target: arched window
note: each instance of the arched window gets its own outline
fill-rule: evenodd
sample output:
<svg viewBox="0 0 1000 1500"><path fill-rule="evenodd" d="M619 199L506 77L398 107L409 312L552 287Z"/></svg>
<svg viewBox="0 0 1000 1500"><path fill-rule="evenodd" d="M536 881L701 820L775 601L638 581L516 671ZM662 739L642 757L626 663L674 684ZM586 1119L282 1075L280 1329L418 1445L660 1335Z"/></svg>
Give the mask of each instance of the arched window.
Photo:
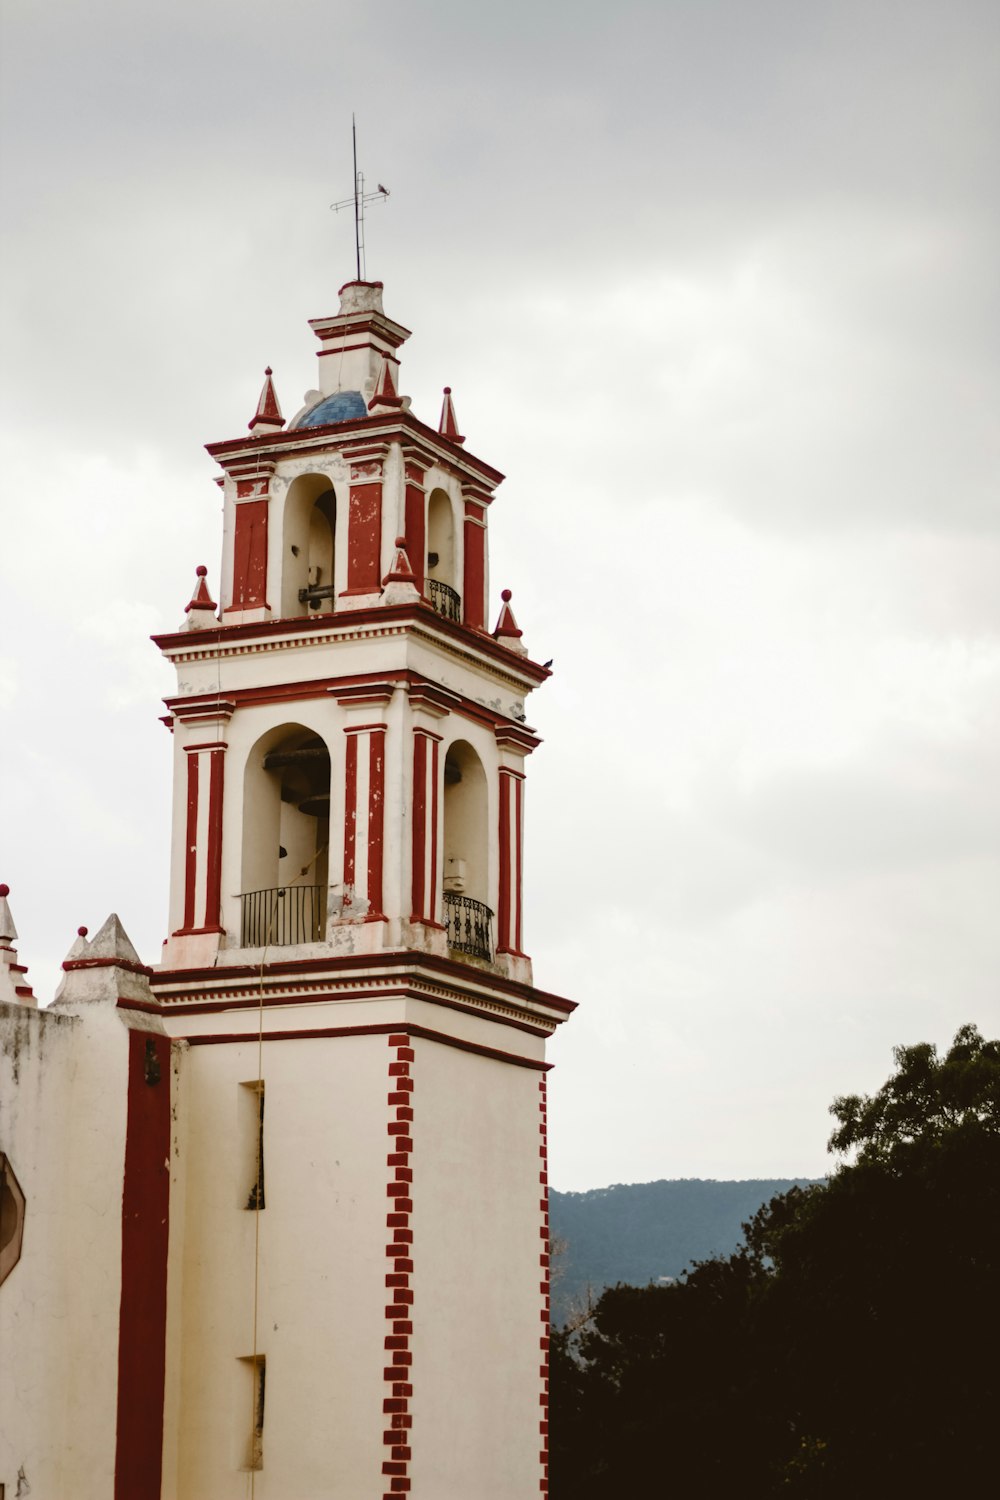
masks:
<svg viewBox="0 0 1000 1500"><path fill-rule="evenodd" d="M336 496L331 482L323 475L309 474L298 477L289 487L284 507L281 595L281 612L284 617L332 612L335 606Z"/></svg>
<svg viewBox="0 0 1000 1500"><path fill-rule="evenodd" d="M427 577L428 597L437 612L457 622L461 620L461 599L457 585L454 513L450 496L442 488L431 491L428 503L427 536Z"/></svg>
<svg viewBox="0 0 1000 1500"><path fill-rule="evenodd" d="M487 784L483 765L472 746L464 741L456 741L449 749L445 758L443 813L444 828L443 869L443 906L449 946L456 950L489 960L493 954L492 912L486 904L488 889L487 849L488 809Z"/></svg>
<svg viewBox="0 0 1000 1500"><path fill-rule="evenodd" d="M327 898L330 789L330 756L323 739L301 725L286 725L265 735L253 748L247 762L244 779L241 917L241 947L259 947L320 941L324 936Z"/></svg>

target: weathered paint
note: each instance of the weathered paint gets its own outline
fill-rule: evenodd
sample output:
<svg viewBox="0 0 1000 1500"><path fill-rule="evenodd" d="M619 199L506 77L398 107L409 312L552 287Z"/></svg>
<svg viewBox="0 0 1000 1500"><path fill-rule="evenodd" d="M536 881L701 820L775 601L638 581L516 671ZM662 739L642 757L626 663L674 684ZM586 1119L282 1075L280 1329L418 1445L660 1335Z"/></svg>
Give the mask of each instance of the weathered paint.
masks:
<svg viewBox="0 0 1000 1500"><path fill-rule="evenodd" d="M129 1034L126 1134L122 1202L121 1298L119 1318L117 1434L115 1465L115 1500L159 1500L162 1462L170 1181L171 1062L169 1038L136 1030Z"/></svg>

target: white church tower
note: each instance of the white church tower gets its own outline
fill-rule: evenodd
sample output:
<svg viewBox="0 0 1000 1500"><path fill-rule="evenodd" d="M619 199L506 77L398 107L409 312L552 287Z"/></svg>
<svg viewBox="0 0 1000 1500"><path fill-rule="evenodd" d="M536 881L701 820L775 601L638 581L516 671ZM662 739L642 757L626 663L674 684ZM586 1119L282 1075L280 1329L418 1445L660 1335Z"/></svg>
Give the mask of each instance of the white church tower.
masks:
<svg viewBox="0 0 1000 1500"><path fill-rule="evenodd" d="M19 1467L55 1478L45 1493L141 1500L397 1500L528 1500L547 1492L548 1252L545 1041L574 1006L535 987L521 932L525 763L538 740L525 721L525 699L549 674L526 654L505 590L495 629L488 628L488 520L501 474L466 450L448 389L437 428L417 419L399 388L399 351L409 332L384 314L380 283L348 282L335 315L314 320L320 375L302 410L285 424L269 370L248 436L211 445L225 502L219 605L201 568L183 627L156 642L178 671L165 722L175 743L169 935L158 967L144 968L115 919L71 948L57 1006L40 1013L22 999L16 1028L0 1015L0 1041L16 1033L19 1084L81 1050L113 1046L101 1171L120 1181L121 1213L101 1306L115 1304L114 1364L99 1373L114 1393L89 1396L85 1368L65 1432L107 1433L101 1484L47 1456L38 1395L22 1442L0 1426L0 1481L14 1494ZM39 1294L31 1262L32 1198L59 1203L24 1103L0 1115L0 1152L21 1197L20 1257L0 1287L0 1335L24 1336L17 1280ZM72 1078L95 1075L66 1064L60 1097L82 1127ZM55 1039L26 1046L27 1016ZM74 1358L49 1330L51 1362Z"/></svg>

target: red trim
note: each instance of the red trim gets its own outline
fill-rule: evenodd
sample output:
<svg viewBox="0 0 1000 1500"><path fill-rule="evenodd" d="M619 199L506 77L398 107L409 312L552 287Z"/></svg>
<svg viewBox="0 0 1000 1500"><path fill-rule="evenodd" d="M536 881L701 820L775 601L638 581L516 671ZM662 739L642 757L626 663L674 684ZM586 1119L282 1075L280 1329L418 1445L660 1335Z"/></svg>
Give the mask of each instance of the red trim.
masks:
<svg viewBox="0 0 1000 1500"><path fill-rule="evenodd" d="M466 626L480 630L485 629L485 582L486 560L486 533L484 528L476 523L467 515L464 524L464 566L463 621Z"/></svg>
<svg viewBox="0 0 1000 1500"><path fill-rule="evenodd" d="M502 769L499 778L500 807L499 816L499 880L498 925L501 951L506 951L511 941L511 890L510 818L511 814L510 781Z"/></svg>
<svg viewBox="0 0 1000 1500"><path fill-rule="evenodd" d="M514 816L514 832L516 843L516 862L514 892L515 906L515 944L518 952L522 952L523 872L523 778L514 778L515 801Z"/></svg>
<svg viewBox="0 0 1000 1500"><path fill-rule="evenodd" d="M146 977L150 976L152 972L150 968L139 963L120 957L99 957L95 958L68 959L63 961L62 968L66 972L80 970L102 968L117 968Z"/></svg>
<svg viewBox="0 0 1000 1500"><path fill-rule="evenodd" d="M373 955L331 955L323 957L269 962L266 970L271 981L283 976L308 978L311 974L323 977L344 972L360 971L364 979L377 978L383 971L402 968L417 971L423 969L436 972L465 985L477 979L497 994L543 1005L570 1015L577 1007L577 1003L496 973L474 969L456 960L429 953L417 954L414 950L401 949ZM245 964L220 967L216 966L153 970L150 981L154 990L176 984L192 985L201 980L218 990L221 976L234 981L252 982L256 997L260 978L260 965Z"/></svg>
<svg viewBox="0 0 1000 1500"><path fill-rule="evenodd" d="M406 1032L408 1036L424 1039L490 1059L544 1073L554 1065L478 1044L410 1022L397 1023L377 1023L339 1028L301 1029L263 1032L265 1042L353 1036L381 1035L393 1032ZM255 1043L257 1039L256 1033L220 1033L212 1035L189 1035L183 1039L191 1046L204 1045Z"/></svg>
<svg viewBox="0 0 1000 1500"><path fill-rule="evenodd" d="M306 452L318 446L329 446L329 439L349 438L356 431L366 439L373 433L384 434L387 441L402 439L411 450L418 443L423 451L419 454L427 467L443 458L450 470L462 476L465 484L482 488L485 492L476 498L487 499L504 478L503 474L473 454L455 446L410 411L357 418L348 422L326 424L322 427L294 428L255 439L242 437L206 444L206 450L224 469L241 460L259 465L266 455L276 451L287 457L289 448ZM321 339L334 337L332 332L326 335L318 334Z"/></svg>
<svg viewBox="0 0 1000 1500"><path fill-rule="evenodd" d="M411 1216L413 1212L413 1157L414 1115L411 1071L416 1059L411 1045L412 1028L391 1029L388 1034L389 1055L387 1101L389 1136L386 1229L392 1252L385 1276L386 1294L384 1348L387 1362L382 1372L386 1388L382 1410L384 1422L383 1443L389 1452L382 1464L382 1474L388 1478L388 1492L382 1500L398 1500L398 1495L410 1488L409 1468L412 1438L413 1357L410 1345L413 1323L414 1293L410 1284L415 1262ZM400 1089L404 1081L411 1087Z"/></svg>
<svg viewBox="0 0 1000 1500"><path fill-rule="evenodd" d="M249 609L264 606L266 598L268 499L260 499L236 505L233 572L230 609Z"/></svg>
<svg viewBox="0 0 1000 1500"><path fill-rule="evenodd" d="M546 1330L540 1338L540 1366L541 1390L539 1398L540 1412L540 1494L547 1495L549 1491L549 1327L551 1319L550 1290L550 1270L547 1143L547 1079L543 1076L539 1081L539 1103L541 1143L539 1150L539 1173L542 1251L540 1258L541 1319Z"/></svg>
<svg viewBox="0 0 1000 1500"><path fill-rule="evenodd" d="M225 753L225 747L213 749L210 753L209 805L208 812L208 848L206 874L205 925L210 928L220 924L221 906L222 824Z"/></svg>
<svg viewBox="0 0 1000 1500"><path fill-rule="evenodd" d="M300 1007L314 1004L327 1006L363 1000L394 998L416 999L426 1004L478 1017L492 1023L545 1039L551 1036L555 1023L544 1026L536 1026L493 1011L485 1012L474 1004L423 993L408 986L379 985L377 990L357 988L335 992L319 990L310 995L266 993L265 1006L270 1011L288 1005ZM166 1000L159 1005L147 1006L122 999L119 1009L146 1009L155 1014L192 1015L234 1013L260 1008L260 992L253 996L237 996L229 999L182 1005ZM438 930L446 930L438 923L426 923ZM387 921L386 917L380 916L374 920Z"/></svg>
<svg viewBox="0 0 1000 1500"><path fill-rule="evenodd" d="M412 842L412 898L411 905L414 919L423 918L425 914L426 822L426 789L427 767L426 760L427 738L419 729L414 731Z"/></svg>
<svg viewBox="0 0 1000 1500"><path fill-rule="evenodd" d="M347 554L347 590L379 593L381 585L380 551L381 541L382 480L380 476L350 485Z"/></svg>
<svg viewBox="0 0 1000 1500"><path fill-rule="evenodd" d="M404 669L354 683L325 678L268 687L235 690L226 706L226 718L238 707L305 701L335 696L338 702L348 705L364 704L381 705L389 700L394 684L402 682L406 687L412 704L443 717L448 712L456 713L493 731L498 744L511 746L527 754L542 742L539 738L512 721L492 713L481 704L428 682L413 672ZM163 701L179 717L202 718L223 717L223 712L214 707L215 700L211 699L204 705L172 697ZM357 729L373 726L358 724ZM511 770L512 775L524 774Z"/></svg>
<svg viewBox="0 0 1000 1500"><path fill-rule="evenodd" d="M344 887L353 887L355 879L355 856L357 789L357 737L348 734L346 748L345 785L344 862ZM345 889L345 903L347 898Z"/></svg>
<svg viewBox="0 0 1000 1500"><path fill-rule="evenodd" d="M384 795L385 765L385 725L373 725L370 731L368 829L368 883L369 921L383 912Z"/></svg>
<svg viewBox="0 0 1000 1500"><path fill-rule="evenodd" d="M176 652L183 655L206 650L217 651L221 643L249 640L267 642L270 638L293 634L309 637L354 635L361 629L372 627L384 635L392 625L418 626L451 639L466 648L470 645L516 677L540 684L551 675L549 669L509 649L485 632L485 626L476 627L475 637L470 643L469 622L458 624L437 613L425 599L410 604L370 606L323 615L278 617L268 620L216 626L210 629L156 634L149 638L165 653ZM379 593L381 586L380 578L372 588L347 589L340 595Z"/></svg>
<svg viewBox="0 0 1000 1500"><path fill-rule="evenodd" d="M423 486L424 470L407 462L404 507L406 550L414 576L413 580L417 589L422 593L424 588L425 536L425 512L426 498Z"/></svg>
<svg viewBox="0 0 1000 1500"><path fill-rule="evenodd" d="M161 1486L165 1368L170 1175L171 1067L169 1038L133 1030L129 1035L127 1123L123 1179L121 1289L119 1324L115 1500L160 1500Z"/></svg>
<svg viewBox="0 0 1000 1500"><path fill-rule="evenodd" d="M197 829L198 807L199 758L197 754L187 757L187 807L185 831L186 837L185 862L185 886L183 928L192 928L195 921L195 899L197 868Z"/></svg>
<svg viewBox="0 0 1000 1500"><path fill-rule="evenodd" d="M438 887L438 850L439 806L439 774L440 740L435 736L432 747L431 786L431 815L430 828L431 850L430 893L430 918L436 922Z"/></svg>

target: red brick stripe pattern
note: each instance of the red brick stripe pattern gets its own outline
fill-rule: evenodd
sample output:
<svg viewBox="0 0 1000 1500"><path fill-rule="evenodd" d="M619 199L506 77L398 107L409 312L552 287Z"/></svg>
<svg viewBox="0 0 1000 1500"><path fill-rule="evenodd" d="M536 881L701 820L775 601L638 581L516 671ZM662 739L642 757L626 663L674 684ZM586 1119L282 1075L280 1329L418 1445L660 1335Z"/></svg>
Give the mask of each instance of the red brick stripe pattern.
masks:
<svg viewBox="0 0 1000 1500"><path fill-rule="evenodd" d="M386 1424L382 1440L388 1454L382 1464L384 1500L396 1500L410 1490L412 1363L410 1344L413 1328L413 1292L410 1285L413 1268L412 1191L414 1051L407 1033L391 1033L388 1037L390 1056L388 1068L388 1150L386 1277L387 1290L384 1380L387 1392L382 1404Z"/></svg>
<svg viewBox="0 0 1000 1500"><path fill-rule="evenodd" d="M539 1149L540 1166L539 1175L541 1226L540 1281L542 1334L540 1338L541 1361L540 1366L541 1390L539 1399L540 1403L540 1475L539 1488L541 1495L549 1494L549 1368L550 1276L547 1147L547 1080L543 1076L539 1081L540 1144Z"/></svg>

